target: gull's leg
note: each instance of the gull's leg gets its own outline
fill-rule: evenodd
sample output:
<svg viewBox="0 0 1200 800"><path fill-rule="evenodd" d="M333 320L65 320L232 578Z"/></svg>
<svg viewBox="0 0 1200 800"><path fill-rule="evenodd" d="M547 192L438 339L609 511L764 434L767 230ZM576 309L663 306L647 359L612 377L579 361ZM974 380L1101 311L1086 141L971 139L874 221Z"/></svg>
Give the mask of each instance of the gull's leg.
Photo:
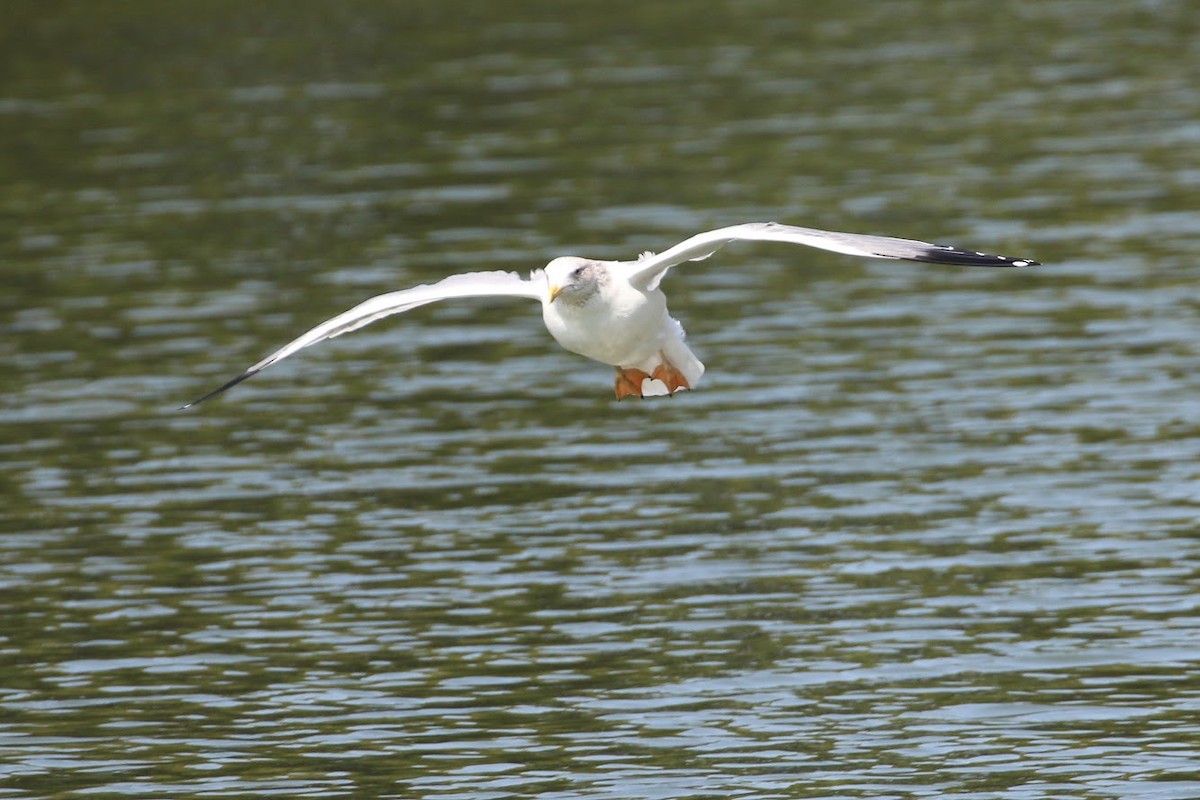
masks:
<svg viewBox="0 0 1200 800"><path fill-rule="evenodd" d="M650 377L646 372L635 368L626 368L616 367L615 395L618 401L628 396L642 397L642 382Z"/></svg>
<svg viewBox="0 0 1200 800"><path fill-rule="evenodd" d="M672 364L664 359L662 363L655 369L651 377L663 382L671 394L680 389L689 389L691 388L685 376Z"/></svg>

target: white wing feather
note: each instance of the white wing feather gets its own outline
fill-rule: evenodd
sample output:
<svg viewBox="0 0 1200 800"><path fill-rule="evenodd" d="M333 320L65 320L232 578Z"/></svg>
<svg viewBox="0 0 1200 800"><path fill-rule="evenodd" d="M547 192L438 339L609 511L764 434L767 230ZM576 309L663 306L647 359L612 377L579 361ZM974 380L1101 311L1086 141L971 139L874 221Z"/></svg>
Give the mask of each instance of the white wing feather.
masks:
<svg viewBox="0 0 1200 800"><path fill-rule="evenodd" d="M453 298L502 296L542 299L543 289L536 280L539 273L534 273L535 280L526 280L513 272L493 271L452 275L436 283L388 293L371 298L347 311L320 324L252 366L236 377L204 396L182 407L187 408L211 398L304 348L358 329L385 317L404 312L430 303Z"/></svg>
<svg viewBox="0 0 1200 800"><path fill-rule="evenodd" d="M802 245L855 256L907 260L968 266L1016 267L1035 265L1039 262L1026 259L1013 259L914 240L880 236L834 232L767 222L742 224L700 233L657 255L645 257L629 264L629 280L636 286L647 289L655 289L670 267L689 261L703 260L730 242L741 240L771 241Z"/></svg>

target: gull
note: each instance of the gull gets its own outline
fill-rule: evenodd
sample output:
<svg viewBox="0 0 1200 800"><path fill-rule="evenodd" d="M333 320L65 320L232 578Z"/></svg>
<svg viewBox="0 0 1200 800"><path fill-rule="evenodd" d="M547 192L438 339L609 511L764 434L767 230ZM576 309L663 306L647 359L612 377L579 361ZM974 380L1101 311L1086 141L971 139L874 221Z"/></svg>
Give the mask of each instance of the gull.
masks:
<svg viewBox="0 0 1200 800"><path fill-rule="evenodd" d="M770 222L757 222L730 226L699 233L660 253L645 252L635 261L607 261L571 256L557 257L526 279L514 272L488 271L455 274L434 283L378 295L313 328L222 385L182 408L186 409L218 395L304 348L358 329L383 318L438 301L474 297L516 297L540 301L544 324L553 338L567 350L616 368L615 398L660 396L695 387L706 369L687 344L681 324L670 316L660 283L671 267L707 258L733 241L761 241L803 245L853 256L978 267L1023 267L1040 263L907 239L821 230Z"/></svg>

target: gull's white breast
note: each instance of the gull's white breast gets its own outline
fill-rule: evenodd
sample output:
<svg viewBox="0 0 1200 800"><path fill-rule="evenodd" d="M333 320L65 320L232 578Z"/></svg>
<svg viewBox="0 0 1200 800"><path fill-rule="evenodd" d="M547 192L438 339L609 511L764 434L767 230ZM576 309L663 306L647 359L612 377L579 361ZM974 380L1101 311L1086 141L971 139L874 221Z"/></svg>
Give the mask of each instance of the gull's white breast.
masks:
<svg viewBox="0 0 1200 800"><path fill-rule="evenodd" d="M654 357L660 348L663 335L670 330L671 321L667 313L665 296L658 290L643 292L618 279L605 286L591 301L581 305L558 302L546 303L543 308L543 317L546 327L559 344L566 349L600 362L616 366L638 365Z"/></svg>

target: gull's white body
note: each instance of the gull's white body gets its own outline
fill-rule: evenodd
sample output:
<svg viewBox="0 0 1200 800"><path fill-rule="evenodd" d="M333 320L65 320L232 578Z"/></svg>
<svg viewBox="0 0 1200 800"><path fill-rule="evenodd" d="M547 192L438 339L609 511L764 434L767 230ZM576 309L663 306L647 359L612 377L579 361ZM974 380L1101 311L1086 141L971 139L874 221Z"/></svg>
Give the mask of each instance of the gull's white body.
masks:
<svg viewBox="0 0 1200 800"><path fill-rule="evenodd" d="M578 305L559 302L543 302L543 319L548 331L561 346L570 351L618 368L638 370L651 376L665 362L674 366L684 375L689 386L696 386L705 368L685 343L683 327L669 315L665 294L657 287L650 289L635 286L627 279L638 262L591 262L601 264L611 278L591 301ZM588 260L564 256L551 262L543 272L548 287L560 285L573 268ZM646 396L669 394L668 388L662 382L651 379L641 383L642 394Z"/></svg>
<svg viewBox="0 0 1200 800"><path fill-rule="evenodd" d="M540 301L547 330L563 348L617 368L617 397L668 394L682 388L694 388L705 369L684 341L683 327L669 315L660 282L670 268L688 261L703 261L727 243L738 240L771 241L803 245L856 256L972 266L1022 267L1039 263L1026 259L1012 259L913 240L835 232L771 223L747 223L700 233L657 255L646 253L637 261L603 261L573 257L554 258L543 270L534 270L527 280L512 272L478 272L453 275L439 282L374 297L317 326L189 406L220 393L301 349L359 328L382 318L441 300L470 297L522 297Z"/></svg>

